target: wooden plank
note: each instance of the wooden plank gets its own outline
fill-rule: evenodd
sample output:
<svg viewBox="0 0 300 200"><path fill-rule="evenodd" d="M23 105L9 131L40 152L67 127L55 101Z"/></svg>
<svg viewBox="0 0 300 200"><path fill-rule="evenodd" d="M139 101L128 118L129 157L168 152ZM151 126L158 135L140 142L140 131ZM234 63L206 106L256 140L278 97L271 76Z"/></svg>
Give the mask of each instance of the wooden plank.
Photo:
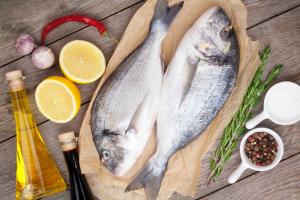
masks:
<svg viewBox="0 0 300 200"><path fill-rule="evenodd" d="M58 133L73 130L79 130L83 116L87 108L88 104L84 104L79 113L74 120L66 124L57 124L49 121L39 126L41 133L50 152L53 156L61 171L66 181L67 179L67 173L59 146L56 137ZM15 189L13 188L15 183L15 136L0 145L0 177L3 177L0 181L0 199L10 199L14 194ZM176 199L180 200L187 199L195 199L195 198L202 197L228 185L227 178L234 170L240 162L240 159L238 151L235 152L230 160L226 165L224 169L223 174L218 181L207 188L207 180L210 154L216 147L219 141L218 139L209 153L205 157L203 160L202 172L198 186L198 192L194 198L184 197L178 194L173 195L172 199ZM282 136L285 146L285 150L284 159L296 154L300 152L300 135L298 134L300 127L300 123L290 126L275 126L274 130ZM249 170L245 172L242 177L247 177L255 172ZM296 81L300 85L300 79ZM269 126L268 127L273 124L268 122ZM59 194L57 198L62 198ZM64 192L62 195L66 195Z"/></svg>
<svg viewBox="0 0 300 200"><path fill-rule="evenodd" d="M226 164L224 168L221 176L216 182L211 184L212 185L207 186L207 179L209 175L209 162L210 156L213 151L216 147L219 142L219 138L209 152L204 156L202 163L200 180L198 184L198 188L195 197L191 198L192 197L185 197L177 193L172 196L172 199L177 200L181 200L183 199L188 200L197 199L203 197L223 188L229 185L227 179L232 172L237 168L241 161L238 149L235 151L230 159ZM287 158L300 152L300 136L299 131L300 127L300 123L289 126L278 126L272 129L275 131L282 137L285 146L285 150L283 158ZM244 178L255 173L255 172L251 170L247 170L241 177Z"/></svg>
<svg viewBox="0 0 300 200"><path fill-rule="evenodd" d="M67 200L71 199L70 193L68 189L67 191L65 191L61 193L56 194L45 198L42 199L44 200Z"/></svg>
<svg viewBox="0 0 300 200"><path fill-rule="evenodd" d="M290 0L286 1L274 0L243 0L243 1L247 8L248 14L248 27L251 27L257 24L267 20L284 12L296 7L300 5L300 1L298 0Z"/></svg>
<svg viewBox="0 0 300 200"><path fill-rule="evenodd" d="M229 173L225 174L224 174L218 182L218 183L213 185L210 190L206 190L205 187L206 183L200 183L199 188L200 186L200 189L197 195L198 196L202 196L208 193L216 190L219 188L223 187L227 184L226 180L227 179L222 177L226 176L225 177L231 173L234 167L238 164L239 160L239 158L238 154L234 154L234 155L230 162L226 167L224 171ZM290 33L294 33L294 29L290 30L290 27L294 27L291 23L296 21L292 20L288 29L284 32L275 37L274 37L267 32L263 32L265 33L264 37L266 37L270 42L270 38L272 39L271 44L273 44L272 41L276 41L279 38L283 38L282 35L285 35L284 39L285 38L290 38L289 32ZM6 183L9 185L13 185L14 183L14 171L13 164L9 165L10 166L4 165L5 169L12 169L9 174L7 171L0 170L5 173L2 177L6 175L10 176L11 180L9 182L5 179L4 183ZM283 59L288 65L288 69L293 68L293 65L294 66L298 67L295 69L299 69L299 66L294 64L300 62L295 62L293 55L290 59ZM202 175L201 180L206 180L205 178L207 177L208 171L208 167L207 162L208 164L208 159L207 159L202 163L207 163L201 168L205 168L201 171L203 171ZM289 69L282 74L281 79L285 80L286 75L288 78L292 78L293 73L289 74ZM295 44L292 42L288 43L288 44L291 49L292 52L299 52L299 49L295 48L295 46L289 44ZM287 141L299 141L299 138L290 138L292 139L287 139ZM271 61L277 59L274 59L279 57L278 53L274 56L274 54L272 59L271 57ZM298 148L292 147L294 146L290 144L286 145L292 149L299 149L299 146ZM7 143L9 147L13 147L15 146L11 143L4 142L5 145ZM5 162L6 164L7 160L6 157L0 156L4 158L0 163ZM49 129L52 130L52 129L57 127L57 125L51 125ZM282 24L288 23L286 22L290 20L280 20ZM273 22L271 23L277 24L277 22L276 18L270 21ZM14 191L10 191L9 195L14 195ZM49 123L52 124L51 122L48 122L41 126L41 127L45 126ZM253 33L259 35L259 31L258 34L254 28ZM14 150L10 151L0 151L3 152L14 152ZM289 134L293 133L293 131L289 130L288 129ZM289 14L288 12L289 17L286 19L288 19L292 18L289 16L294 16ZM280 19L285 17L286 13L284 16L280 16ZM279 47L285 47L281 43ZM14 159L14 155L10 155L10 157ZM7 184L4 188L10 188ZM250 172L248 172L244 175L249 175ZM275 51L280 48L275 47ZM6 191L1 188L0 191ZM174 196L174 200L175 199L179 197ZM288 57L283 55L283 58ZM299 127L295 129L298 131ZM252 30L250 28L250 34ZM300 77L297 74L296 77ZM201 188L205 188L202 191ZM3 192L3 194L8 194L4 192ZM263 24L259 26L264 26ZM36 75L37 77L40 75ZM56 154L55 157L57 159ZM31 88L34 87L33 85ZM292 60L291 62L289 61ZM66 127L68 126L63 126ZM10 163L12 162L7 162Z"/></svg>
<svg viewBox="0 0 300 200"><path fill-rule="evenodd" d="M21 69L24 73L26 77L25 82L31 104L32 110L37 124L38 124L47 120L37 109L34 98L34 94L35 88L42 80L51 75L61 75L61 73L57 63L53 68L45 70L40 70L34 67L27 56L4 67L0 68L0 74L4 74L9 71L16 69ZM15 134L13 121L13 113L7 86L4 79L4 76L0 76L0 134L0 141L7 139ZM64 44L75 39L81 39L91 41L103 50L106 60L110 57L116 45L116 43L107 38L99 38L99 36L91 26L83 31L75 33L49 46L54 50L55 54L59 54L59 49L61 49ZM118 39L120 38L133 14L143 4L140 3L104 20L110 30L112 35ZM82 102L86 102L89 101L98 82L86 85L78 85L82 98Z"/></svg>
<svg viewBox="0 0 300 200"><path fill-rule="evenodd" d="M3 184L0 184L0 192L5 191L11 187L14 183L14 173L15 169L10 170L10 172L5 170L7 167L8 169L13 167L14 163L10 162L11 159L15 160L15 156L14 143L9 142L15 139L11 139L7 141L1 144L0 149L1 149L0 153L5 152L5 155L0 155L0 163L1 177L5 177L5 175L10 176L11 181L9 182L9 179L4 179L7 181L3 181ZM285 39L287 41L291 40L292 38L290 34L290 32L296 34L294 33L298 33L297 30L297 26L295 27L291 25L296 25L300 26L296 22L295 18L288 17L289 20L285 19L280 22L281 23L290 25L288 26L283 26L282 34L279 34L274 37L272 35L264 34L267 39L273 38L273 41ZM282 57L283 61L287 63L288 65L289 70L284 71L284 72L281 77L282 80L295 80L300 75L296 73L298 68L299 71L299 61L295 58L294 54L290 57L289 54L287 55L282 55ZM49 122L47 122L42 125L39 127L43 127L46 126L44 134L45 133L47 133L46 130L49 131L58 130L60 126L56 124ZM288 42L289 46L289 48L293 48L291 52L300 55L299 54L299 48L297 48L297 41L299 44L299 40L294 41ZM283 42L283 46L278 46L278 48L274 47L273 43L271 43L274 49L279 51L279 53L271 59L277 61L277 62L281 61L276 58L281 55L278 54L280 53L285 54L286 51L282 52L280 52L280 48L286 48ZM231 165L228 163L228 167L226 171L233 170L233 167L238 163L238 159L239 159L237 154L234 155L237 156L232 158L233 162L235 158L236 163ZM43 73L37 74L31 78L37 82L38 83L39 82L35 80L41 78L38 76L47 76L47 74L43 74L44 70ZM76 123L75 121L71 123L75 123L74 128L74 130L78 130L81 121L80 121ZM290 142L295 142L299 141L299 138L298 138L290 138L286 140ZM299 149L299 146L294 146L289 144L288 146L293 150L295 149ZM9 196L11 198L7 198L5 199L10 199L14 197L14 191L10 191ZM32 95L35 84L32 84L30 88L31 89L30 93L32 97ZM206 165L202 171L203 173L201 174L205 175L205 170L204 172L205 168L208 173L208 166ZM282 16L286 16L287 13L283 15L278 17L277 17L269 21L272 21L279 18L282 19ZM293 130L289 129L286 134L288 134L292 135ZM292 73L289 72L290 68L295 69ZM54 74L58 72L52 72L51 70L47 72L49 73L53 73ZM5 145L6 148L2 149L2 145ZM10 159L7 158L6 155L10 155ZM266 31L268 30L263 29L263 27L261 31ZM254 33L258 36L260 36L259 33ZM2 88L0 86L0 91L3 92ZM7 152L14 152L11 155ZM20 67L22 63L20 61L19 65ZM299 130L299 127L296 127L296 130ZM271 30L268 31L273 33L274 32ZM29 73L31 69L27 69ZM289 21L294 18L294 21ZM67 127L67 124L62 126ZM297 37L293 38L297 40ZM291 44L295 44L295 46L293 45L289 45ZM3 104L6 104L10 102L7 102ZM77 118L81 116L79 114ZM75 125L79 125L76 128ZM1 129L1 133L0 135L2 135L2 131ZM207 160L203 162L207 163ZM11 163L8 166L7 163ZM227 174L229 174L233 171L231 171ZM202 177L202 181L205 177ZM274 23L276 26L276 21ZM291 29L295 31L293 31L289 30ZM47 127L48 124L52 124L48 126ZM4 131L8 129L3 129ZM295 135L297 134L293 134L293 137ZM293 9L293 11L290 12L295 12ZM9 183L8 185L4 184ZM23 67L24 69L27 67ZM0 181L2 182L2 178ZM6 195L8 194L6 191ZM296 8L295 10L298 11ZM2 120L2 115L1 118ZM47 141L46 142L48 145ZM55 157L56 159L56 154ZM202 192L201 195L203 194ZM207 173L206 174L207 177Z"/></svg>
<svg viewBox="0 0 300 200"><path fill-rule="evenodd" d="M49 121L43 124L38 127L41 133L49 152L52 156L60 170L63 176L68 184L68 177L67 170L57 137L58 134L61 133L74 130L74 131L78 131L82 121L84 114L87 109L87 105L83 105L79 113L73 121L66 124L58 124ZM0 145L0 178L0 200L9 200L14 199L15 195L15 178L16 162L15 158L16 150L16 143L15 136ZM53 199L59 198L64 199L70 199L68 191L57 195ZM68 197L66 198L60 198L62 197Z"/></svg>
<svg viewBox="0 0 300 200"><path fill-rule="evenodd" d="M0 55L0 67L21 57L16 54L14 45L15 41L19 34L24 32L32 34L37 42L40 43L40 32L44 24L59 16L75 13L79 13L88 15L100 20L109 16L142 0L114 0L110 1L106 0L98 1L94 0L80 1L72 1L48 0L41 2L37 0L29 0L25 1L15 0L2 0L0 4L1 11L0 16L0 51L2 52ZM299 0L289 0L288 4L285 1L277 0L244 0L249 13L248 21L249 27L275 16L300 4ZM55 30L49 36L46 43L50 43L86 27L85 25L77 23L69 23ZM34 9L30 8L34 5Z"/></svg>
<svg viewBox="0 0 300 200"><path fill-rule="evenodd" d="M78 131L85 112L88 105L84 105L75 120L67 124L56 124L49 121L39 126L39 129L43 137L51 155L53 156L66 181L67 179L67 173L57 138L57 134L67 131L73 130ZM0 145L0 199L9 200L15 195L15 147L15 137L5 142ZM218 182L210 187L210 191L209 193L206 187L206 181L209 155L208 153L203 162L201 180L199 187L199 191L195 198L198 197L203 196L204 192L207 194L227 185L226 179L229 174L233 172L233 171L240 161L239 155L236 151L224 170L224 174ZM277 126L274 130L280 134L284 140L285 148L284 158L287 158L300 152L300 136L299 131L300 127L300 123L290 126ZM177 194L170 199L176 199L180 200L187 199L195 199L193 198L185 198ZM243 177L247 176L253 173L252 171L247 171Z"/></svg>
<svg viewBox="0 0 300 200"><path fill-rule="evenodd" d="M255 40L259 40L262 47L270 44L272 49L271 55L269 61L266 68L268 72L275 64L281 63L285 66L283 71L280 76L278 81L289 80L297 80L300 76L300 59L299 55L300 51L300 36L300 21L298 20L300 17L300 7L298 7L286 13L266 22L252 28L248 30L249 35Z"/></svg>
<svg viewBox="0 0 300 200"><path fill-rule="evenodd" d="M51 20L64 15L78 13L90 16L100 20L131 6L142 0L103 0L99 1L97 0L75 1L67 0L63 1L59 0L47 0L43 1L35 0L28 0L24 1L16 0L4 0L0 2L1 13L0 11L0 65L1 66L20 57L15 52L15 40L20 33L28 33L33 35L37 43L40 43L40 35L42 27ZM87 26L83 24L73 22L67 24L62 27L58 28L51 33L47 39L47 43L55 41Z"/></svg>
<svg viewBox="0 0 300 200"><path fill-rule="evenodd" d="M269 70L277 63L283 63L285 67L282 73L276 81L287 81L285 80L295 81L300 85L300 57L298 56L300 53L300 47L299 49L300 40L299 36L300 32L300 24L298 19L300 16L300 7L294 9L289 12L275 18L250 29L248 32L252 37L261 41L263 45L271 44L273 50L272 51L270 59L266 69ZM228 177L233 171L240 161L239 155L236 151L235 153L225 167L223 171L223 175L219 178L217 182L207 188L207 178L209 174L209 157L218 144L218 140L204 158L203 162L202 171L199 184L198 185L198 191L195 197L199 198L228 185L227 180ZM277 126L269 121L266 121L260 125L272 128ZM278 127L276 129L280 133L289 134L290 130L288 126L285 130ZM262 101L259 106L254 110L254 114L260 112L262 108ZM289 138L287 140L286 148L290 148ZM300 141L300 138L293 138L297 141ZM180 199L182 197L175 195L176 198ZM248 175L252 172L247 172L244 176ZM293 133L297 135L297 132ZM300 148L298 145L298 151Z"/></svg>
<svg viewBox="0 0 300 200"><path fill-rule="evenodd" d="M272 44L273 50L268 68L272 67L275 63L281 62L285 64L286 69L281 76L283 80L286 77L291 78L298 74L299 74L299 65L300 57L296 55L300 52L296 45L300 39L294 35L299 34L299 20L295 20L299 15L298 8L291 11L268 22L262 24L249 30L251 36L264 42ZM54 75L61 74L57 66L47 70L39 70L33 67L29 57L25 57L1 68L0 69L0 75L14 69L22 69L27 77L26 83L29 93L30 102L34 102L34 90L38 83L46 77L50 75ZM7 92L7 86L4 80L4 76L0 76L0 118L4 120L0 120L0 142L14 135L14 127L10 99ZM50 45L57 55L59 54L59 50L65 43L74 39L83 39L90 40L102 49L107 59L111 56L115 43L105 38L99 39L98 34L95 34L96 30L91 27L83 30L69 36ZM140 3L105 20L104 20L111 32L116 38L120 38L130 19L138 7L142 5L142 3ZM89 101L97 83L86 85L79 85L81 91L83 102ZM38 111L35 104L32 103L33 113L38 124L47 120ZM255 13L249 13L249 19L254 18ZM284 29L277 31L281 25ZM272 26L277 28L273 31ZM290 24L290 26L285 26L285 24ZM265 25L269 29L264 29ZM286 51L281 52L282 48ZM288 41L287 45L285 41Z"/></svg>
<svg viewBox="0 0 300 200"><path fill-rule="evenodd" d="M296 200L300 199L300 170L299 166L300 162L300 154L298 154L282 162L274 169L270 171L256 173L256 174L246 179L240 181L223 189L205 197L200 199L207 200L222 200L226 199L235 200L267 200L265 199L274 200Z"/></svg>

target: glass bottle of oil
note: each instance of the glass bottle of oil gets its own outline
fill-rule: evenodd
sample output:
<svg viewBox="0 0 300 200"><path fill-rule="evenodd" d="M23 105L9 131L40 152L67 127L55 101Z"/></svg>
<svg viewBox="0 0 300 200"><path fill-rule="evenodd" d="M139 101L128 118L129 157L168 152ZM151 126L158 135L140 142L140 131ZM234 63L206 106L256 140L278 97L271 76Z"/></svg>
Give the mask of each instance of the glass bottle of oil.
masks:
<svg viewBox="0 0 300 200"><path fill-rule="evenodd" d="M22 72L19 70L6 73L6 79L9 85L10 94L12 101L16 126L17 149L16 158L16 200L27 200L36 199L66 190L66 185L55 163L51 158L46 147L39 131L33 119L28 100L24 86Z"/></svg>

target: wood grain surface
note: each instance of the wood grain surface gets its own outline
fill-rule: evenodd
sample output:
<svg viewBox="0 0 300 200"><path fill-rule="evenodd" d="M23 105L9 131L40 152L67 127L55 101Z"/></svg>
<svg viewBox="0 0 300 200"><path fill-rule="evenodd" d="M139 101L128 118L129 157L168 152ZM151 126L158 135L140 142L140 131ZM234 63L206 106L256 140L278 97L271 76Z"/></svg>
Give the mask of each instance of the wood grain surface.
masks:
<svg viewBox="0 0 300 200"><path fill-rule="evenodd" d="M233 171L237 168L241 161L239 153L238 154L239 149L236 150L232 156L227 164L226 164L221 176L216 182L211 184L212 185L207 186L208 181L207 180L209 173L209 162L210 156L212 152L216 147L219 141L218 139L212 148L204 158L202 164L203 162L200 180L198 184L198 189L195 197L191 198L185 197L184 199L196 199L208 196L216 191L221 190L229 185L227 179ZM277 126L272 129L277 132L283 139L285 146L285 150L283 159L288 159L289 157L299 153L300 151L300 136L299 132L300 128L300 123L290 126ZM256 171L248 170L240 177L244 178L249 177L257 173ZM173 198L177 200L183 199L183 197L179 194L173 194ZM269 121L266 126L269 127L268 124L272 124ZM266 172L259 172L260 174L264 174ZM274 171L274 176L276 173Z"/></svg>
<svg viewBox="0 0 300 200"><path fill-rule="evenodd" d="M58 63L56 63L54 67L46 70L40 70L34 67L31 62L30 56L26 56L0 68L0 75L15 69L22 69L27 79L25 80L28 91L29 98L31 102L34 102L34 91L38 83L48 76L53 75L60 75L61 73L58 67ZM102 49L108 61L116 45L112 40L105 38L99 38L98 32L92 27L88 27L83 29L57 41L50 45L57 56L63 45L72 40L77 39L83 39L88 40L94 43ZM7 92L7 86L4 79L4 76L0 76L0 118L4 119L0 121L0 132L4 132L0 136L0 142L15 135L12 112L10 103L10 98ZM111 32L111 35L118 39L120 38L133 13L143 4L139 3L119 13L108 18L103 21ZM89 85L79 85L83 101L81 102L85 103L90 100L97 83L94 83ZM39 124L46 121L46 120L37 109L35 103L32 103L32 110L37 124ZM256 19L255 23L259 23L255 13L249 12L248 20ZM250 35L257 39L261 39L259 34L264 34L264 30ZM250 5L247 7L253 7L260 8L255 1L255 6ZM276 49L282 47L271 44L273 48ZM289 28L288 30L298 28L294 26ZM264 2L262 7L267 7L266 3ZM265 20L262 16L260 20ZM299 38L295 37L295 41ZM284 13L284 10L280 11ZM272 32L272 29L268 30ZM290 38L287 35L286 38ZM272 58L271 61L275 61ZM269 66L272 66L272 62Z"/></svg>
<svg viewBox="0 0 300 200"><path fill-rule="evenodd" d="M200 199L203 200L225 200L223 199L238 200L242 199L249 200L264 200L268 199L273 200L300 200L300 167L299 169L300 161L300 155L299 153L281 162L278 166L271 171L267 171L263 173L257 173L250 177L246 178L215 193Z"/></svg>
<svg viewBox="0 0 300 200"><path fill-rule="evenodd" d="M284 63L284 69L274 84L279 81L294 81L300 84L300 57L297 55L300 55L300 25L299 21L295 19L300 17L300 6L288 12L249 29L248 32L250 36L261 41L262 45L271 44L272 52L268 63L265 69L270 70L275 64ZM196 196L198 198L202 197L222 188L228 184L227 181L228 176L234 171L240 161L239 154L237 150L226 166L220 179L215 183L208 187L207 186L207 179L209 172L209 157L218 143L217 140L214 146L204 159L205 166L202 166L202 171L197 193ZM279 127L269 121L265 121L262 126L273 128L283 134L287 133L287 135L282 135L285 140L290 141L290 136L289 132L291 127ZM299 126L294 129L294 135L292 136L298 144L292 148L295 152L290 155L300 152L300 136L299 132L300 128L299 123L294 126ZM263 108L260 104L254 113L258 113ZM244 177L251 174L251 170L243 175ZM290 41L293 37L294 42ZM286 148L290 148L288 144ZM279 27L284 27L279 30ZM177 199L181 198L180 194L179 197ZM273 31L275 29L278 31Z"/></svg>
<svg viewBox="0 0 300 200"><path fill-rule="evenodd" d="M134 12L142 5L143 1L133 0L103 0L99 1L93 0L82 1L76 0L48 1L29 0L25 1L17 0L1 0L0 6L0 104L0 200L10 200L15 198L15 131L10 98L7 93L7 86L4 81L4 73L16 69L22 69L26 76L26 84L34 116L50 153L55 160L67 182L68 180L66 168L60 148L56 137L58 133L73 130L78 131L89 101L97 83L86 85L78 85L82 96L82 106L79 113L74 120L66 124L57 124L49 121L40 114L35 105L34 98L35 86L47 76L61 74L57 62L54 68L46 70L39 70L33 67L30 61L30 56L21 57L16 54L14 44L17 35L22 32L33 34L35 39L39 41L40 30L46 22L59 16L74 13L86 14L104 22L112 35L119 40ZM291 200L300 199L300 173L299 169L300 159L300 123L290 126L278 126L267 121L262 124L275 129L283 138L285 146L284 160L273 170L266 172L247 171L235 185L228 185L227 178L234 170L240 161L239 155L236 151L224 169L223 174L217 182L207 187L208 165L210 154L216 147L218 140L203 160L202 171L196 196L192 198L182 196L178 194L174 194L171 199L240 199L244 200L255 199L279 200L284 199ZM249 35L255 39L260 40L262 45L270 44L273 50L267 67L268 71L275 63L282 63L286 66L277 81L290 80L300 84L300 11L300 0L245 0L248 13ZM95 28L76 23L69 23L50 34L47 42L57 55L64 44L75 39L83 39L91 41L102 49L108 61L116 45L113 41L107 38L99 37L98 32ZM69 191L67 191L45 199L56 199L63 200L70 199ZM261 104L254 110L255 114L262 108Z"/></svg>
<svg viewBox="0 0 300 200"><path fill-rule="evenodd" d="M25 83L28 90L28 94L31 104L33 114L37 124L47 121L47 120L37 109L34 98L35 87L45 78L52 75L62 75L57 62L52 68L45 70L39 70L32 65L30 58L27 56L1 68L0 69L0 74L4 74L0 77L0 119L1 117L0 126L0 142L15 135L13 117L11 104L7 86L4 75L7 72L16 69L21 69L26 76ZM89 27L83 30L57 41L50 45L56 55L58 55L60 50L66 43L75 39L81 39L90 41L102 49L105 56L108 60L117 44L114 41L108 38L100 38L98 32L93 27ZM125 10L102 21L107 25L107 26L113 36L119 40L128 23L134 13L142 4L140 3ZM85 103L89 101L98 82L86 85L78 85L82 99L82 103Z"/></svg>
<svg viewBox="0 0 300 200"><path fill-rule="evenodd" d="M83 1L77 0L28 0L24 1L20 0L2 0L0 3L1 12L0 13L0 52L1 50L0 59L0 67L21 57L16 54L14 44L16 39L20 33L25 33L32 34L37 44L40 44L40 36L41 30L46 23L60 16L77 13L90 16L96 19L101 20L113 15L133 5L142 0L87 0ZM47 38L47 44L54 42L68 35L87 27L87 25L74 22L70 22L54 30ZM94 33L93 35L98 35Z"/></svg>

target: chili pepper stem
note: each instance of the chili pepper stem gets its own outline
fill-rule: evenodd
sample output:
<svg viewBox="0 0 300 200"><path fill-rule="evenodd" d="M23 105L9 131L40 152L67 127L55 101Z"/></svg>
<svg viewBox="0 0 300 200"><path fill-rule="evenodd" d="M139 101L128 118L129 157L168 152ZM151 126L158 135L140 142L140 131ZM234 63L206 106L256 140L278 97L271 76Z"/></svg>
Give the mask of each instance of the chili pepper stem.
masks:
<svg viewBox="0 0 300 200"><path fill-rule="evenodd" d="M107 37L114 41L118 46L119 41L115 38L111 36L108 32L109 31L104 31L102 34L102 35Z"/></svg>

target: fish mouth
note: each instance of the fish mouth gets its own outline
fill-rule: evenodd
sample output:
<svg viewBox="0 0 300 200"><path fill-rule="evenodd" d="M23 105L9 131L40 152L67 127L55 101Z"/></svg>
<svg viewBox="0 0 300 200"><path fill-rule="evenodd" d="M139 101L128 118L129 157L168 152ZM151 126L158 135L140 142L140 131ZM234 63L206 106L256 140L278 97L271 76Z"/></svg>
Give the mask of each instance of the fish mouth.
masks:
<svg viewBox="0 0 300 200"><path fill-rule="evenodd" d="M115 168L114 173L117 176L123 176L128 173L128 172L133 166L136 161L136 159L132 156L126 156L126 159L124 160L120 163L119 163L118 167Z"/></svg>
<svg viewBox="0 0 300 200"><path fill-rule="evenodd" d="M116 159L112 159L108 161L106 161L103 159L101 159L101 163L103 164L105 168L113 174L117 176L121 176L122 174L122 163L121 163L117 160Z"/></svg>
<svg viewBox="0 0 300 200"><path fill-rule="evenodd" d="M114 170L113 174L120 177L125 175L127 171L125 171L118 167L118 168Z"/></svg>

